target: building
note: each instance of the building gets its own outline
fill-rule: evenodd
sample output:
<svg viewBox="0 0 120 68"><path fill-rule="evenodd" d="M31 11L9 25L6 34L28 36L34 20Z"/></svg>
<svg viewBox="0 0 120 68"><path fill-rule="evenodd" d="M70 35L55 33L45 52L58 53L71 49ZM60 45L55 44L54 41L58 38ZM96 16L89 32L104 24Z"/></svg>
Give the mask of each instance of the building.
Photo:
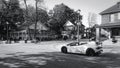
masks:
<svg viewBox="0 0 120 68"><path fill-rule="evenodd" d="M28 23L30 24L26 23L24 24L19 27L20 29L16 31L12 31L10 34L10 38L15 39L23 40L27 39L30 40L34 39L34 35L35 29L34 31L35 25L34 23ZM46 28L46 25L40 22L38 22L37 25L36 34L36 38L38 38L42 40L43 39L54 38L55 32L51 31L47 26Z"/></svg>
<svg viewBox="0 0 120 68"><path fill-rule="evenodd" d="M68 21L63 25L64 29L62 32L62 34L63 38L67 37L69 39L74 39L72 38L77 37L77 24L75 23L73 23L69 21ZM80 27L80 34L83 38L84 29L85 31L85 26L82 24Z"/></svg>
<svg viewBox="0 0 120 68"><path fill-rule="evenodd" d="M102 28L106 30L107 32L108 30L109 38L110 38L114 36L118 38L120 38L120 2L117 2L116 4L109 8L101 12L100 14L102 17L102 22L100 26L100 28Z"/></svg>

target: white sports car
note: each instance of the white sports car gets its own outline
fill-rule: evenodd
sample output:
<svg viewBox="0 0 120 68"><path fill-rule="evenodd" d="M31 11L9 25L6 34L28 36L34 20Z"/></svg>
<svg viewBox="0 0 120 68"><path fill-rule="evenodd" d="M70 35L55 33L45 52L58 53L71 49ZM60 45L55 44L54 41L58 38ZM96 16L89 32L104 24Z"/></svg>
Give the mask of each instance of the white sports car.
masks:
<svg viewBox="0 0 120 68"><path fill-rule="evenodd" d="M61 51L61 52L66 53L75 53L84 54L89 56L93 56L101 54L103 50L102 49L102 43L97 43L93 41L86 43L80 43L76 42L70 43L64 46L62 46Z"/></svg>

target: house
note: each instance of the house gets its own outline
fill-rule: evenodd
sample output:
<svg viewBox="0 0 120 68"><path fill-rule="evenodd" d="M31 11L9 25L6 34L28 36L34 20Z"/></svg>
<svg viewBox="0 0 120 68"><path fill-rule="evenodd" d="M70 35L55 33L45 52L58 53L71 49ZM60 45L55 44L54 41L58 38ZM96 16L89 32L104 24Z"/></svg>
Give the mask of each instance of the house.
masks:
<svg viewBox="0 0 120 68"><path fill-rule="evenodd" d="M70 30L75 30L76 29L75 25L76 27L75 23L73 23L69 21L67 21L63 26L65 30L69 31Z"/></svg>
<svg viewBox="0 0 120 68"><path fill-rule="evenodd" d="M11 32L10 35L11 38L15 39L16 38L22 40L29 39L30 40L34 39L34 35L35 29L34 31L35 25L34 23L24 23L23 25L19 26L19 30ZM48 27L45 27L47 26L39 21L37 24L36 33L36 37L41 39L45 38L49 38L54 37L52 36L56 34L51 30L50 31Z"/></svg>
<svg viewBox="0 0 120 68"><path fill-rule="evenodd" d="M64 29L62 32L63 39L65 37L67 37L68 39L72 39L77 36L77 30L78 32L77 28L78 30L77 24L70 21L68 21L63 25ZM84 36L83 35L85 27L83 24L80 26L80 35Z"/></svg>
<svg viewBox="0 0 120 68"><path fill-rule="evenodd" d="M108 33L109 34L109 38L110 38L114 36L118 38L120 38L120 2L117 2L116 4L109 8L101 12L100 14L102 17L102 24L101 22L100 28L101 28L105 29Z"/></svg>

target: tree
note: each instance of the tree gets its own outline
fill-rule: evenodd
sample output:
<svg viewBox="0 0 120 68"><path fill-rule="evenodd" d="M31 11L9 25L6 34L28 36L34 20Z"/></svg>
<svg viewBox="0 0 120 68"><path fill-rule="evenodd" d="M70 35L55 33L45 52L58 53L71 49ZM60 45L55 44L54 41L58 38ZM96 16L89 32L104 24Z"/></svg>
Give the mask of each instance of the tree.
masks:
<svg viewBox="0 0 120 68"><path fill-rule="evenodd" d="M24 2L26 10L23 12L25 12L24 15L26 21L28 17L28 6L26 0L24 0Z"/></svg>
<svg viewBox="0 0 120 68"><path fill-rule="evenodd" d="M29 5L27 5L27 1L29 0L23 0L26 8L24 10L25 20L29 21L25 23L27 23L32 22L30 23L35 23L37 21L35 20L40 21L43 23L46 23L49 18L49 17L46 10L41 8L40 5L41 2L43 2L43 0L36 0L34 1L38 1L37 6L37 13L36 11L36 7ZM36 18L36 16L37 16L37 17Z"/></svg>
<svg viewBox="0 0 120 68"><path fill-rule="evenodd" d="M89 12L88 17L89 30L89 36L88 36L90 40L91 37L95 37L95 27L97 23L97 14Z"/></svg>
<svg viewBox="0 0 120 68"><path fill-rule="evenodd" d="M96 23L97 25L97 14L89 12L88 17L88 18L89 27L93 27Z"/></svg>
<svg viewBox="0 0 120 68"><path fill-rule="evenodd" d="M23 10L21 9L19 5L19 1L17 0L9 0L8 2L4 0L3 1L4 5L4 9L3 7L1 12L2 14L2 18L1 19L3 24L5 24L7 22L12 25L17 26L17 24L18 24L22 23L24 20L23 14ZM20 23L18 23L19 21Z"/></svg>
<svg viewBox="0 0 120 68"><path fill-rule="evenodd" d="M35 30L34 34L34 38L36 38L36 29L37 27L36 28L38 21L39 21L43 23L46 23L49 18L49 17L46 10L43 9L43 5L41 8L41 4L45 1L43 0L34 0L35 2L35 6L27 5L27 0L23 0L26 8L24 11L25 18L26 22L24 22L29 24L30 23L34 23L35 25L35 27L34 32Z"/></svg>
<svg viewBox="0 0 120 68"><path fill-rule="evenodd" d="M46 10L42 9L39 8L37 11L37 21L41 21L41 23L46 23L48 21L49 17ZM29 22L31 22L35 23L36 21L36 9L33 7L29 5L28 6L28 13L27 18Z"/></svg>
<svg viewBox="0 0 120 68"><path fill-rule="evenodd" d="M7 29L6 26L8 25L10 29L10 30L14 30L18 28L16 27L21 24L24 20L23 14L23 10L21 9L19 5L19 1L17 0L11 0L5 1L7 0L2 0L3 6L0 12L1 14L1 16L0 17L1 21L0 25L2 29ZM5 32L7 31L1 30L4 32L1 34L5 35L6 33ZM6 24L6 22L7 22L7 23Z"/></svg>
<svg viewBox="0 0 120 68"><path fill-rule="evenodd" d="M72 23L76 23L74 22L78 19L78 15L81 16L79 14L72 9L67 6L66 5L62 3L63 4L56 5L53 9L53 15L49 21L48 22L49 27L53 30L57 32L59 35L61 32L61 30L64 30L63 26L69 19ZM79 18L81 18L80 16Z"/></svg>
<svg viewBox="0 0 120 68"><path fill-rule="evenodd" d="M34 37L36 40L36 32L38 19L39 18L43 18L42 17L38 17L38 14L40 14L38 11L41 6L41 2L42 4L44 0L35 0L36 4L35 2L36 12L36 17L35 28ZM41 19L41 20L42 20L43 19Z"/></svg>

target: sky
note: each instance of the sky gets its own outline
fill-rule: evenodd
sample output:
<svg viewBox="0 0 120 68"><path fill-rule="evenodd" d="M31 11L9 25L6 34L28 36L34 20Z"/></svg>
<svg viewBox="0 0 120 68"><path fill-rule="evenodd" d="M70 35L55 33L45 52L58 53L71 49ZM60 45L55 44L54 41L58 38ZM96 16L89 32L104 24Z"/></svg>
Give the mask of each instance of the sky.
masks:
<svg viewBox="0 0 120 68"><path fill-rule="evenodd" d="M119 1L120 1L120 0L45 0L44 2L46 3L44 3L48 10L53 9L53 8L55 5L63 3L68 6L72 9L76 10L75 11L79 9L81 10L81 15L83 15L83 18L82 23L86 26L88 27L88 14L89 12L97 14L97 23L100 24L101 22L101 15L100 17L99 13L108 8L114 5ZM33 4L34 3L33 0L28 0L30 4Z"/></svg>

